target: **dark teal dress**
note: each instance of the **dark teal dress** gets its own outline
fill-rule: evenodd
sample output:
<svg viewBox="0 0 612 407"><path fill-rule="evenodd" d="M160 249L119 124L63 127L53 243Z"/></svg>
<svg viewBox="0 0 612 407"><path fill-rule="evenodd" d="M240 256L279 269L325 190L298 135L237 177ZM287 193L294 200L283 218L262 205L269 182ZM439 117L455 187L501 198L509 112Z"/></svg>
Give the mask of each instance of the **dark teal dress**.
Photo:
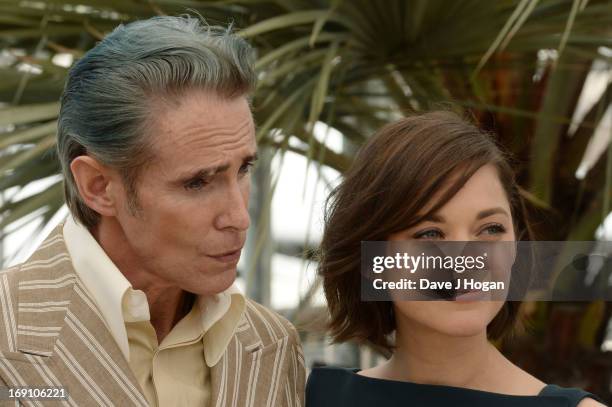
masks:
<svg viewBox="0 0 612 407"><path fill-rule="evenodd" d="M431 385L371 378L356 374L358 369L319 367L312 370L306 386L306 407L437 407L441 406L468 407L574 407L583 399L589 397L602 401L597 397L580 389L564 388L554 385L547 385L538 396L515 396L441 385Z"/></svg>

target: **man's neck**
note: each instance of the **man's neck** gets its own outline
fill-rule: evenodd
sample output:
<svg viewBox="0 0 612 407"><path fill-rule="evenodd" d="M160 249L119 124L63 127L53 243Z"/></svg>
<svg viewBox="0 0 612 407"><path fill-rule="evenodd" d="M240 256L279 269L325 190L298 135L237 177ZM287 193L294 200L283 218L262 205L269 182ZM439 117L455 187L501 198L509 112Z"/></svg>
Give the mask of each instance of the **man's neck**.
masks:
<svg viewBox="0 0 612 407"><path fill-rule="evenodd" d="M134 252L119 224L112 220L106 219L91 230L92 235L115 265L131 284L133 288L145 292L149 307L150 321L156 332L159 344L176 324L189 312L194 301L194 295L186 292L179 287L170 284L143 267L144 263Z"/></svg>
<svg viewBox="0 0 612 407"><path fill-rule="evenodd" d="M163 340L172 329L184 316L188 314L195 301L195 295L181 290L166 290L161 291L149 290L143 290L147 297L149 305L151 319L150 321L156 332L158 343L161 343ZM169 310L174 310L174 312L169 312Z"/></svg>

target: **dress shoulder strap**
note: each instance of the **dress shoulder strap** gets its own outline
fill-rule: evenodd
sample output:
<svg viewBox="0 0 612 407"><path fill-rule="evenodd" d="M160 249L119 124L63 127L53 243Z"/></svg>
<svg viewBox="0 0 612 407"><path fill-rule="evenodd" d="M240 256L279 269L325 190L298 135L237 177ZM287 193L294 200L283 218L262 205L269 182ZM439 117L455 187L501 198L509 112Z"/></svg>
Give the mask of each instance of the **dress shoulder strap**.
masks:
<svg viewBox="0 0 612 407"><path fill-rule="evenodd" d="M578 388L566 388L553 384L549 384L543 388L539 395L544 397L548 396L561 397L567 400L569 407L576 407L583 399L588 398L592 398L598 401L603 402L600 398L590 393Z"/></svg>

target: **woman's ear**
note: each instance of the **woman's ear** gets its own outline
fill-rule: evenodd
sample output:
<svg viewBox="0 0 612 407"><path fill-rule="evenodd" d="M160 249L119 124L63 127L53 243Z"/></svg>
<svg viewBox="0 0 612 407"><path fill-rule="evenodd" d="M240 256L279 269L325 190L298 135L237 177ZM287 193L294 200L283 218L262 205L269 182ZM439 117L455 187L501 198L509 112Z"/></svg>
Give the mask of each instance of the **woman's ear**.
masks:
<svg viewBox="0 0 612 407"><path fill-rule="evenodd" d="M75 158L70 164L70 168L81 198L88 207L103 216L116 216L116 203L111 193L114 175L112 170L102 164L94 158L86 155L82 155Z"/></svg>

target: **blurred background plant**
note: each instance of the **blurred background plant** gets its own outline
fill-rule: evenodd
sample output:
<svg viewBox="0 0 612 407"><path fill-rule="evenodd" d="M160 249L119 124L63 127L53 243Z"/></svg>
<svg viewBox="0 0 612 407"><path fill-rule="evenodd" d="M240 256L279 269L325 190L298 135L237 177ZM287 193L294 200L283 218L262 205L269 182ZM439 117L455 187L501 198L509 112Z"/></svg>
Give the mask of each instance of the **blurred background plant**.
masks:
<svg viewBox="0 0 612 407"><path fill-rule="evenodd" d="M278 250L311 262L316 240L306 236L301 243L288 244L270 234L271 202L279 177L270 176L270 162L289 153L302 155L318 181L331 186L330 174L341 174L349 166L357 148L380 126L404 114L442 107L468 110L515 158L517 175L529 204L537 240L584 240L607 239L603 224L610 211L612 179L611 108L612 0L459 0L276 0L210 1L186 0L0 0L0 227L8 238L36 220L36 233L61 210L63 199L59 166L53 154L56 120L64 79L71 64L121 22L165 14L200 13L211 25L232 23L257 47L259 80L253 103L260 145L269 147L263 164L256 174L256 201L252 209L256 225L243 273L249 294L264 303L270 303L269 255ZM523 311L530 322L511 342L500 344L513 360L545 381L588 388L612 402L612 355L603 345L612 312L611 303L596 301L589 303L525 303ZM352 346L332 358L322 335L303 334L309 361L367 365L375 362L375 352ZM314 298L321 289L314 278L293 309L284 310L297 323L324 312Z"/></svg>

